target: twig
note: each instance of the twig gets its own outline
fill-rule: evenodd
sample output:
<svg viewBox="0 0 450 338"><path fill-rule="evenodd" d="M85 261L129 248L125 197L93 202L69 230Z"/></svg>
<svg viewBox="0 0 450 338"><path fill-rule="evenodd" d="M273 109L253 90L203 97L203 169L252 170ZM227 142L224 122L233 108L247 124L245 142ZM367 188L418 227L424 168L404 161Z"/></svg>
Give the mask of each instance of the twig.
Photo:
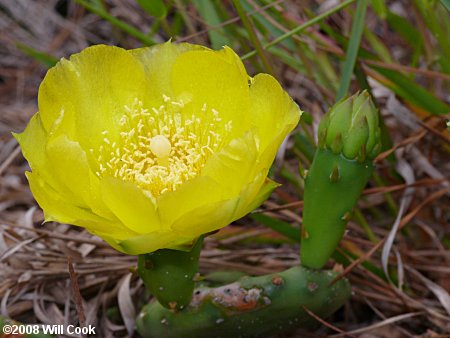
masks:
<svg viewBox="0 0 450 338"><path fill-rule="evenodd" d="M312 317L321 323L329 328L346 336L356 338L356 337L336 327L319 317L306 307L303 305L302 304L303 309Z"/></svg>
<svg viewBox="0 0 450 338"><path fill-rule="evenodd" d="M74 301L78 315L79 319L79 323L80 327L84 327L86 324L86 319L82 303L82 299L80 291L76 274L74 270L72 262L72 259L69 255L67 258L69 272L71 283L73 293Z"/></svg>
<svg viewBox="0 0 450 338"><path fill-rule="evenodd" d="M376 244L365 254L361 256L344 269L344 271L335 278L330 284L331 286L339 280L343 278L358 265L365 261L375 253L384 243L387 240L388 236L387 236L382 239ZM432 194L421 203L413 210L402 218L398 230L400 230L427 204L439 198L445 194L450 191L450 187L448 188L442 189Z"/></svg>
<svg viewBox="0 0 450 338"><path fill-rule="evenodd" d="M331 337L342 337L346 335L357 334L365 332L388 325L392 324L398 321L399 321L413 317L420 315L423 315L423 312L415 312L411 313L408 313L392 317L378 323L362 328L347 332L343 334L339 334L330 336Z"/></svg>
<svg viewBox="0 0 450 338"><path fill-rule="evenodd" d="M20 148L18 145L11 153L8 157L0 166L0 176L1 176L3 172L11 163L20 153Z"/></svg>

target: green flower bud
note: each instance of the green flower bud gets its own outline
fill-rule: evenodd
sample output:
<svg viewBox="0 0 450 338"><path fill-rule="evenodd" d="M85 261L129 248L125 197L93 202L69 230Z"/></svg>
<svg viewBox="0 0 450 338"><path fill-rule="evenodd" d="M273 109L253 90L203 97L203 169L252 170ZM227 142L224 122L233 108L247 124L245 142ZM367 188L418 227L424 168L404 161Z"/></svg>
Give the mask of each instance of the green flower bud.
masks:
<svg viewBox="0 0 450 338"><path fill-rule="evenodd" d="M337 154L343 154L346 158L351 160L356 159L361 162L368 160L372 160L379 154L381 147L381 142L378 113L367 91L363 91L352 96L335 104L324 117L319 126L319 146L322 148L327 148Z"/></svg>

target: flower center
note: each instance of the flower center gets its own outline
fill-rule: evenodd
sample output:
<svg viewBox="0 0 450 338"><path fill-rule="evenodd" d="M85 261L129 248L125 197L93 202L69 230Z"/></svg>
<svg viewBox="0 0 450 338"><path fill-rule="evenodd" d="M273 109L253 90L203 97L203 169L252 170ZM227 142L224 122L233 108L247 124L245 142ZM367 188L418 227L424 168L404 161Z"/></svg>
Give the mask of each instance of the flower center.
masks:
<svg viewBox="0 0 450 338"><path fill-rule="evenodd" d="M206 103L198 114L187 113L182 101L172 101L168 96L163 96L164 104L158 108L145 109L141 101L136 99L131 106L125 106L125 112L119 121L121 131L118 139L113 143L108 137L108 131L103 132L103 143L97 151L90 149L97 158L98 166L97 177L111 176L135 183L149 196L156 197L168 191L174 191L183 183L199 175L208 158L222 147L227 136L231 129L231 121L224 123L215 109L208 109Z"/></svg>

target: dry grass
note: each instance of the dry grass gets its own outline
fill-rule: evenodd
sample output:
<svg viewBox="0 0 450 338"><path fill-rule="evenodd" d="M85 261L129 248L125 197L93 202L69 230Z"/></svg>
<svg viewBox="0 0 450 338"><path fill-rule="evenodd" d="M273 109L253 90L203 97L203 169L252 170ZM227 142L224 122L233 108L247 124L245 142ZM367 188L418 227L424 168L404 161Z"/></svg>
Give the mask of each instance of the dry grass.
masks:
<svg viewBox="0 0 450 338"><path fill-rule="evenodd" d="M99 239L76 227L53 223L42 224L44 216L32 197L23 173L28 168L10 131L21 131L37 108L36 99L39 84L45 73L45 67L22 53L16 46L17 41L58 57L67 56L89 45L97 43L119 44L127 48L138 47L139 43L76 4L69 2L66 18L54 10L61 2L56 0L22 1L0 0L0 184L0 314L26 323L71 324L83 321L98 327L101 337L127 336L126 323L132 321L138 309L147 299L141 283L134 272L137 259L116 252ZM376 99L395 146L378 158L377 171L384 184L368 186L360 204L360 210L369 223L376 240L370 241L360 226L352 222L339 251L345 256L350 253L354 255L344 274L352 282L354 295L341 311L316 331L297 335L326 336L395 337L416 336L441 337L450 336L450 249L449 205L450 139L444 127L445 117L426 118L414 112L378 82L383 80L368 71ZM280 235L250 219L246 218L206 239L200 265L202 273L218 270L239 270L251 274L262 274L282 270L298 262L298 246L287 241ZM317 121L326 109L323 99L335 95L309 78L277 64L278 77L290 93ZM259 211L299 227L302 204L295 188L286 183ZM110 0L111 13L145 31L151 19L141 12L133 1ZM195 11L188 10L196 31L186 31L187 41L208 44L205 25ZM432 82L436 93L444 97L449 78L441 72L421 71L419 81ZM396 271L396 280L389 282L372 271L383 269L383 261L390 271ZM294 171L299 159L288 149L283 163ZM391 163L386 156L393 153L397 160L397 173L393 172ZM335 53L342 53L339 47L330 42L328 49ZM166 34L155 33L155 41L166 41ZM388 244L391 255L383 258L382 251ZM401 41L389 41L401 51ZM391 231L393 224L399 227L395 233Z"/></svg>

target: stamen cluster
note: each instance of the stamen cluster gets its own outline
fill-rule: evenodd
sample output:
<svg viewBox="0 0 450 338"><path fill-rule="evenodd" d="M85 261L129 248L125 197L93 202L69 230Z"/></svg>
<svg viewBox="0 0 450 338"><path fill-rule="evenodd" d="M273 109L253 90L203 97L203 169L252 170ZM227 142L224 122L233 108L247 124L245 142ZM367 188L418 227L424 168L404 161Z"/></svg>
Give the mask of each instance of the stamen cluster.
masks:
<svg viewBox="0 0 450 338"><path fill-rule="evenodd" d="M103 143L98 150L91 149L91 153L95 154L98 164L97 176L111 176L135 183L151 196L156 197L168 191L174 191L184 182L197 176L204 166L208 158L222 147L225 139L232 126L230 121L222 121L219 112L213 108L209 109L205 103L198 114L189 114L184 111L185 105L182 101L175 101L164 94L164 104L157 108L146 109L140 100L135 99L131 106L124 106L124 113L119 122L121 129L120 135L112 140L108 130L103 131Z"/></svg>

